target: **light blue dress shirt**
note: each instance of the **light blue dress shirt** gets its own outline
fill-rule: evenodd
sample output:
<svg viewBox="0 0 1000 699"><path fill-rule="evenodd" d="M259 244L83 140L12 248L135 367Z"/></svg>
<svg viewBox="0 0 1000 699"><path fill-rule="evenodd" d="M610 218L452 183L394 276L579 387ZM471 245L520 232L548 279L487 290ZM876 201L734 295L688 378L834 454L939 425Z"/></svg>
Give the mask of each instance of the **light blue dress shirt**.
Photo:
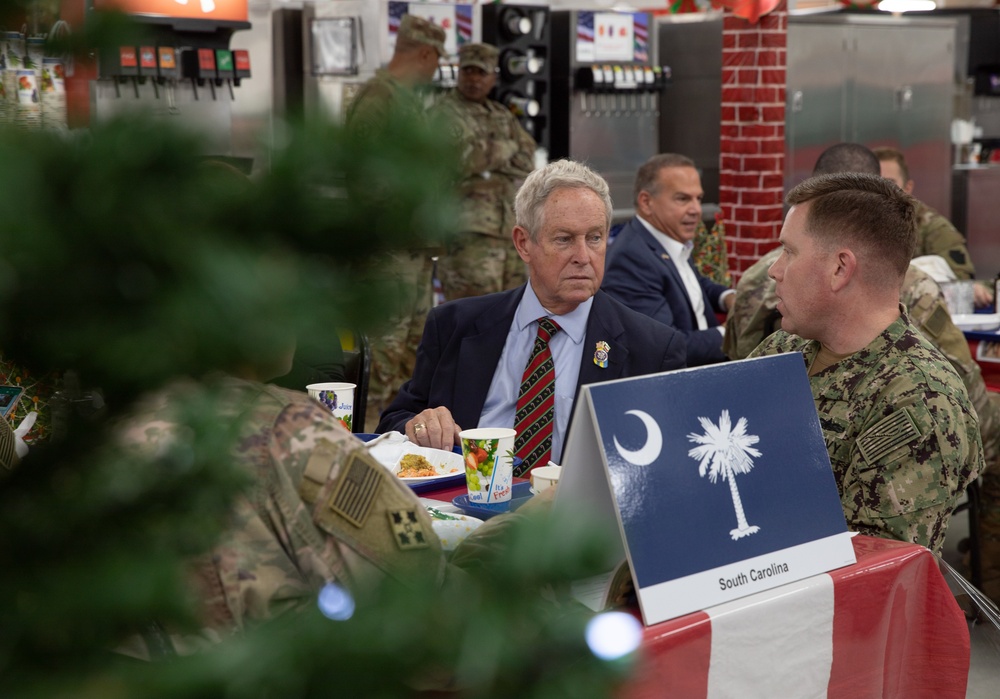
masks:
<svg viewBox="0 0 1000 699"><path fill-rule="evenodd" d="M576 392L589 314L593 303L592 297L567 314L556 316L543 308L529 282L513 319L479 419L478 427L513 427L521 379L531 353L537 333L537 318L549 316L562 328L549 342L556 373L555 408L555 423L553 429L552 460L558 463L562 452L563 442Z"/></svg>

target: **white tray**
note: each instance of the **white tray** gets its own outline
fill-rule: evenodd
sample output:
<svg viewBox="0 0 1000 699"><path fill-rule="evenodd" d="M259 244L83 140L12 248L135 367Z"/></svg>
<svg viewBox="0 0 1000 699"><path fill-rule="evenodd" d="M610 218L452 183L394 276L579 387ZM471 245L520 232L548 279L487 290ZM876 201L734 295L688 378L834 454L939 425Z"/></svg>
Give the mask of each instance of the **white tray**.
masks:
<svg viewBox="0 0 1000 699"><path fill-rule="evenodd" d="M971 314L957 314L952 316L952 320L959 329L965 331L988 331L1000 328L1000 314L984 314L975 313Z"/></svg>

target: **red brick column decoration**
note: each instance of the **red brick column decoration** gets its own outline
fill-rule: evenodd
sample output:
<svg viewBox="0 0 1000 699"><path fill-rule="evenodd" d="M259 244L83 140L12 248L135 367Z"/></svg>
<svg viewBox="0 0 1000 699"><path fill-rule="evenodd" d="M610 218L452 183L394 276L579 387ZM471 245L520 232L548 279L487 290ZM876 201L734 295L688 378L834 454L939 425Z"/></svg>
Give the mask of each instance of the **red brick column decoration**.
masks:
<svg viewBox="0 0 1000 699"><path fill-rule="evenodd" d="M727 11L723 21L722 116L720 140L720 205L726 226L729 266L734 280L762 255L777 245L782 220L785 143L785 112L787 3L783 0L775 10L761 17L758 23L751 24Z"/></svg>

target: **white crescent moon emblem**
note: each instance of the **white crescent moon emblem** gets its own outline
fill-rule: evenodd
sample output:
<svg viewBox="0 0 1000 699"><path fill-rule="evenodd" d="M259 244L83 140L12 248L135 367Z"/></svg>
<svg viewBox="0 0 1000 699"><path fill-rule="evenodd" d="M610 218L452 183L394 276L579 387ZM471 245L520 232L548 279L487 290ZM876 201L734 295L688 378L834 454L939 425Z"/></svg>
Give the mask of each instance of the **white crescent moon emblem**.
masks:
<svg viewBox="0 0 1000 699"><path fill-rule="evenodd" d="M629 415L634 415L641 419L647 429L647 440L643 447L634 451L627 450L622 447L615 436L613 440L619 455L628 462L637 466L646 466L654 462L660 455L663 443L661 430L655 420L646 412L631 409L624 414Z"/></svg>

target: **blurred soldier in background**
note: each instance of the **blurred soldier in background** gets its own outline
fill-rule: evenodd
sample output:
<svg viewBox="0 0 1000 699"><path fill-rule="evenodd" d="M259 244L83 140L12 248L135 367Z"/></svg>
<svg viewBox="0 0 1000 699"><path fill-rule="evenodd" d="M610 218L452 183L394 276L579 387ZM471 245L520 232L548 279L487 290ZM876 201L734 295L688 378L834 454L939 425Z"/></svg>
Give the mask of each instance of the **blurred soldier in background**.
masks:
<svg viewBox="0 0 1000 699"><path fill-rule="evenodd" d="M514 222L512 205L519 183L533 170L536 144L507 107L487 97L497 81L498 49L488 44L464 44L459 51L460 70L456 89L444 96L439 105L440 112L448 119L462 154L462 180L459 185L462 210L459 229L463 233L439 261L438 270L448 300L496 292L517 287L526 281L524 264L510 242Z"/></svg>
<svg viewBox="0 0 1000 699"><path fill-rule="evenodd" d="M942 257L960 280L975 278L974 268L963 236L945 217L917 199L918 213L917 241L913 256L936 255ZM886 147L872 149L880 162L880 172L882 176L893 181L908 194L912 195L914 187L903 153L895 148Z"/></svg>
<svg viewBox="0 0 1000 699"><path fill-rule="evenodd" d="M401 19L393 56L386 68L378 69L374 77L364 84L347 108L346 123L353 128L380 130L390 113L408 113L415 119L423 118L424 110L422 100L415 88L430 83L439 64L439 58L445 56L445 34L443 30L425 19L407 14Z"/></svg>
<svg viewBox="0 0 1000 699"><path fill-rule="evenodd" d="M423 120L426 116L422 98L415 88L430 83L439 64L439 59L445 55L445 31L424 18L406 14L401 20L393 56L386 68L378 70L373 78L364 84L347 110L347 127L368 133L382 130L390 117ZM405 288L402 298L406 299L392 319L384 334L373 336L371 341L372 359L368 399L373 422L394 396L400 385L411 376L415 363L415 352L423 331L424 322L432 304L433 257L442 252L435 248L399 250L392 255L386 270L387 276L397 279Z"/></svg>

